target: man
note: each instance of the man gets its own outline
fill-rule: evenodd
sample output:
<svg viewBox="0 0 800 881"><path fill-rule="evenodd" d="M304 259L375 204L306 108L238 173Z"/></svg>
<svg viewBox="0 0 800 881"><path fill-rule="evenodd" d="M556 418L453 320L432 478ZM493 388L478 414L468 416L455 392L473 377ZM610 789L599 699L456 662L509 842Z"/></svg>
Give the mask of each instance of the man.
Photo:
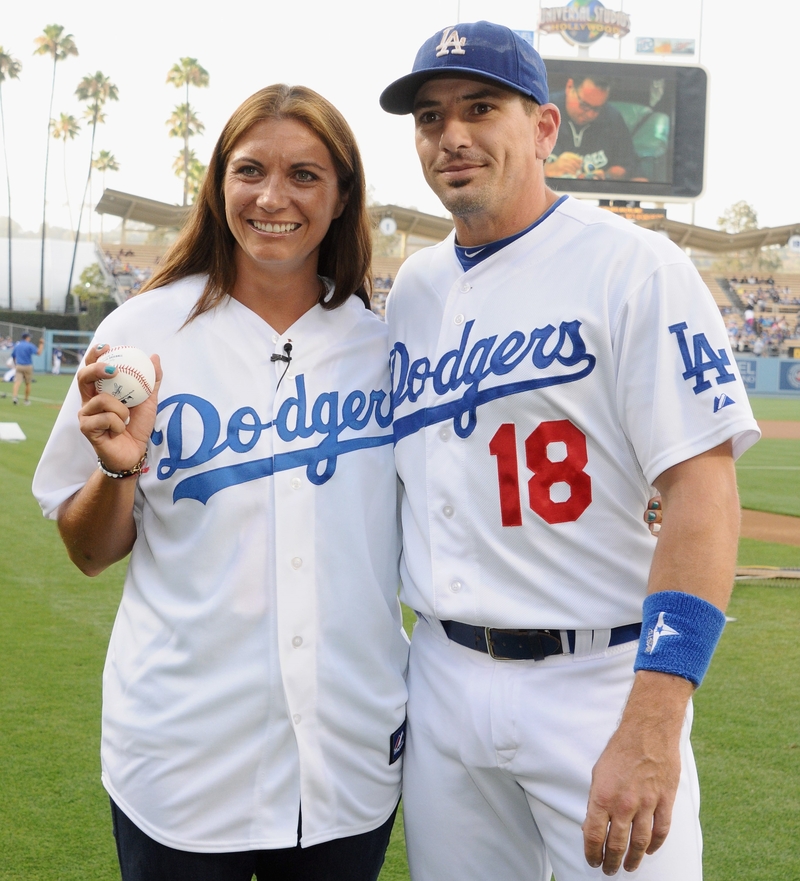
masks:
<svg viewBox="0 0 800 881"><path fill-rule="evenodd" d="M630 132L620 112L608 103L611 85L609 80L575 75L567 80L565 91L552 95L552 103L558 107L562 121L555 147L545 166L546 177L625 179L636 177L637 157Z"/></svg>
<svg viewBox="0 0 800 881"><path fill-rule="evenodd" d="M21 339L12 349L11 356L15 365L15 375L12 396L14 406L18 404L18 393L20 385L24 380L25 386L25 396L24 401L25 405L30 405L30 394L33 375L33 367L32 360L33 356L41 354L44 346L44 340L40 339L38 347L32 344L30 340L30 333L26 332L21 335Z"/></svg>
<svg viewBox="0 0 800 881"><path fill-rule="evenodd" d="M421 615L412 639L404 800L410 866L414 881L497 878L509 881L592 878L624 868L652 881L701 878L697 783L689 740L692 690L700 683L721 630L734 575L739 513L733 459L759 437L717 308L686 256L664 238L546 188L544 164L556 141L561 114L549 101L545 69L539 55L507 28L483 22L444 29L421 46L412 73L389 85L380 98L385 111L414 115L417 152L427 181L454 217L455 235L412 256L400 270L388 301L397 469L403 484L403 599ZM664 498L663 519L657 549L639 517L653 484Z"/></svg>

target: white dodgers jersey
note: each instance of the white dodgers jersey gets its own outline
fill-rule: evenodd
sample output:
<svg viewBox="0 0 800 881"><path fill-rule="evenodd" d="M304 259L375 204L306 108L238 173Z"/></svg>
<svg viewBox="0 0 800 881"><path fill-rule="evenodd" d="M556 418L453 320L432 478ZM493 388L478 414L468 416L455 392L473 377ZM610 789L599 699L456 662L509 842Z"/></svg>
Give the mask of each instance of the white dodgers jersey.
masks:
<svg viewBox="0 0 800 881"><path fill-rule="evenodd" d="M303 846L370 831L390 817L399 799L407 650L397 597L399 543L385 327L355 296L333 311L314 306L281 335L232 297L187 324L185 320L204 288L205 277L194 276L133 298L109 316L97 330L97 343L130 344L160 355L163 369L155 427L148 445L148 469L138 478L134 514L138 528L104 671L102 745L103 783L116 803L149 837L181 851L222 852L294 847L301 803ZM78 428L79 391L73 382L35 477L33 489L48 517L97 471L97 456ZM291 364L272 360L292 341Z"/></svg>
<svg viewBox="0 0 800 881"><path fill-rule="evenodd" d="M537 226L465 273L456 257L453 238L413 256L400 270L388 302L396 463L403 486L403 599L423 615L485 626L593 629L639 622L655 543L641 517L654 481L665 469L732 439L737 457L760 436L718 310L690 260L667 239L569 198Z"/></svg>

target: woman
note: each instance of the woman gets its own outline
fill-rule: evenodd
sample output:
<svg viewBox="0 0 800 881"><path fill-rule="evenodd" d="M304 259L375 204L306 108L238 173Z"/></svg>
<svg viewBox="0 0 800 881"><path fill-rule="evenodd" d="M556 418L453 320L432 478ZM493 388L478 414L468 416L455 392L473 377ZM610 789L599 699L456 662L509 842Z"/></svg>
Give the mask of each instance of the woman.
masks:
<svg viewBox="0 0 800 881"><path fill-rule="evenodd" d="M399 552L384 325L369 311L370 236L362 165L352 132L336 109L308 88L274 85L255 93L233 114L219 138L191 219L144 292L103 321L65 402L34 479L34 490L47 517L56 518L71 559L89 576L131 554L104 672L102 778L110 795L123 881L235 881L240 878L374 879L379 872L397 804L404 725L406 647L396 595ZM158 386L149 400L132 410L93 387L106 368L98 359L108 345L134 345L154 355Z"/></svg>

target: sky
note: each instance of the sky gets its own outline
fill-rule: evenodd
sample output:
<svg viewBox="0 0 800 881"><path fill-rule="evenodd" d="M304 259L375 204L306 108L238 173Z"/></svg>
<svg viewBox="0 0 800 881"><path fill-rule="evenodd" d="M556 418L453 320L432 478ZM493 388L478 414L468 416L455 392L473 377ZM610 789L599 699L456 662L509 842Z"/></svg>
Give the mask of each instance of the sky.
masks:
<svg viewBox="0 0 800 881"><path fill-rule="evenodd" d="M200 4L164 0L105 5L83 0L28 0L0 13L0 46L23 63L20 79L2 83L13 219L32 232L41 224L47 123L53 65L49 56L33 56L34 40L47 24L58 23L73 35L80 54L57 64L53 117L67 112L81 118L84 109L73 93L81 78L100 70L119 88L119 101L107 104L107 124L99 126L94 151L109 150L117 158L121 171L105 175L106 187L176 204L182 200L182 184L171 169L181 144L168 136L166 121L185 93L166 83L167 71L183 56L195 57L210 73L210 88L191 90L190 101L205 126L205 134L190 142L199 159L206 163L222 126L241 101L263 86L280 81L310 86L334 103L349 121L360 144L374 200L440 215L446 213L424 183L414 151L412 119L385 114L377 104L381 90L392 81L410 71L418 47L435 32L458 21L489 19L522 30L536 30L540 4L534 0L405 0L401 3L361 0L305 0L301 2L213 5L214 18L203 14ZM649 60L635 54L636 36L697 40L699 62L709 71L710 97L706 190L695 205L667 204L669 218L715 227L718 216L733 203L743 199L755 206L762 227L800 221L800 175L791 156L800 132L797 109L797 38L800 33L800 4L787 0L750 5L714 0L607 0L604 6L630 14L632 32L621 40L603 38L591 47L590 59ZM48 222L70 228L69 203L75 224L89 161L89 131L70 142L51 141L47 201ZM538 49L546 57L575 57L578 51L557 35L539 35ZM6 187L0 173L0 217L7 214ZM92 193L95 204L103 189L102 175L94 173ZM96 232L101 220L94 214L90 224ZM562 5L558 0L544 0L543 6ZM698 64L698 55L682 60Z"/></svg>

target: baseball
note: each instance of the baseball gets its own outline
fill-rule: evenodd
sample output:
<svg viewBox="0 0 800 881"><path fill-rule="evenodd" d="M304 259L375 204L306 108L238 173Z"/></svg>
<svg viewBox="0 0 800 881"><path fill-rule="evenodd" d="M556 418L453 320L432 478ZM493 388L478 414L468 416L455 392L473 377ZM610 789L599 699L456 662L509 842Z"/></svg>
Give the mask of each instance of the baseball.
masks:
<svg viewBox="0 0 800 881"><path fill-rule="evenodd" d="M111 364L118 369L114 376L96 381L95 385L98 391L110 394L128 407L133 407L143 402L152 394L155 383L155 367L144 351L132 346L114 346L101 356L97 361Z"/></svg>

